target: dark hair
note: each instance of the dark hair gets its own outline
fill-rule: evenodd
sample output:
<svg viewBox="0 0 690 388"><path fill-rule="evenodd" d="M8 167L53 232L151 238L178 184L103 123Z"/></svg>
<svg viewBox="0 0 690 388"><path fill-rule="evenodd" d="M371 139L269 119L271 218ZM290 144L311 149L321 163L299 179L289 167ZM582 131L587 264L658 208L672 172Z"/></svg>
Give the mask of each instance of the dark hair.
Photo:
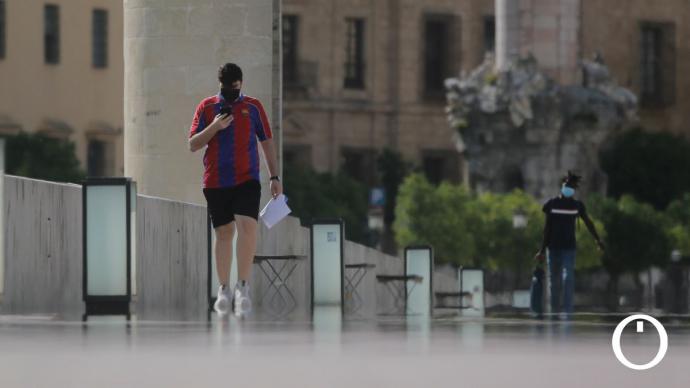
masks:
<svg viewBox="0 0 690 388"><path fill-rule="evenodd" d="M582 177L569 170L566 175L562 177L561 184L566 184L566 186L576 189L579 185L582 180Z"/></svg>
<svg viewBox="0 0 690 388"><path fill-rule="evenodd" d="M241 68L237 65L233 63L227 63L220 67L218 71L218 79L223 86L230 86L236 81L242 81L242 77L243 77Z"/></svg>

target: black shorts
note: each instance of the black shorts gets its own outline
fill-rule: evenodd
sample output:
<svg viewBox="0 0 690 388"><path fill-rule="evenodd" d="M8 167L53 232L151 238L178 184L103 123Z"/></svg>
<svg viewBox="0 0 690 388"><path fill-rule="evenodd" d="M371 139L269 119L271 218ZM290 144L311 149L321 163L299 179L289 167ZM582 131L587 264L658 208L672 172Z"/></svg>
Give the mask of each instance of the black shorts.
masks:
<svg viewBox="0 0 690 388"><path fill-rule="evenodd" d="M214 228L228 224L235 220L235 215L239 215L251 217L258 220L261 191L261 186L259 182L254 179L233 187L213 188L204 188L203 192L208 204L208 209L211 219Z"/></svg>

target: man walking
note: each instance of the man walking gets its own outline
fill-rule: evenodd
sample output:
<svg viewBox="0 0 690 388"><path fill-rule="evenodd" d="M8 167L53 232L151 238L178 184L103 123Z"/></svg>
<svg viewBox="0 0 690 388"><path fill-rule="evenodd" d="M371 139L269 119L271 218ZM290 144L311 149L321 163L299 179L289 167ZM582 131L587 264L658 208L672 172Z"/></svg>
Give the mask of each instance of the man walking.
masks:
<svg viewBox="0 0 690 388"><path fill-rule="evenodd" d="M215 234L215 250L218 280L220 284L214 308L219 314L225 314L231 308L237 316L243 316L251 312L251 302L248 283L256 247L259 209L261 192L258 143L262 146L269 173L271 194L275 197L283 192L278 171L278 165L269 122L262 105L257 99L242 94L242 70L235 63L227 63L218 69L218 79L220 83L220 92L201 101L196 109L189 134L189 149L193 152L205 147L203 160L204 166L203 189ZM237 246L238 270L238 281L231 295L228 285L229 281L234 235L236 228L238 233Z"/></svg>
<svg viewBox="0 0 690 388"><path fill-rule="evenodd" d="M584 204L580 201L574 198L575 191L579 186L581 177L570 172L563 178L560 195L547 201L543 207L546 219L542 245L536 256L537 260L542 261L548 247L548 271L550 278L550 289L552 314L563 310L566 320L570 317L573 311L574 277L576 250L575 224L577 217L581 217L590 232L595 239L599 248L603 250L604 246L600 239L592 222L586 212ZM563 309L559 310L561 298L563 302Z"/></svg>

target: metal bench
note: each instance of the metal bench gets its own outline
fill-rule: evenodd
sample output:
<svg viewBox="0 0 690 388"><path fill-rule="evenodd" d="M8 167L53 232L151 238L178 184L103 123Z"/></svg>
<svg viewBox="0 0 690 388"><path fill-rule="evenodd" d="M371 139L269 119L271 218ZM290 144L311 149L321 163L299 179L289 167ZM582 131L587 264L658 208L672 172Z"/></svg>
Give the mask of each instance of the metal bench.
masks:
<svg viewBox="0 0 690 388"><path fill-rule="evenodd" d="M463 302L463 298L472 296L472 293L468 292L435 292L436 302L435 308L465 309L472 308L472 306L466 306ZM449 299L458 299L458 304L448 304L445 302Z"/></svg>

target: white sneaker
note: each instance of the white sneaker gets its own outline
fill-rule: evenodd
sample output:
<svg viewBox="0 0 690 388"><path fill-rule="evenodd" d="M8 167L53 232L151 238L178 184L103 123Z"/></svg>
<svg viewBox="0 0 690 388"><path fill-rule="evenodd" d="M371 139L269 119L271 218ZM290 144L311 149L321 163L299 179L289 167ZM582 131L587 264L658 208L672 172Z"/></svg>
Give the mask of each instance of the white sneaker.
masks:
<svg viewBox="0 0 690 388"><path fill-rule="evenodd" d="M218 290L217 296L216 300L214 304L214 309L217 313L222 315L227 314L231 304L230 299L229 290L226 286L225 288L221 285Z"/></svg>
<svg viewBox="0 0 690 388"><path fill-rule="evenodd" d="M238 283L234 290L233 295L232 306L234 314L239 317L245 316L251 313L252 308L252 304L251 299L249 293L249 285L247 284L241 287Z"/></svg>

